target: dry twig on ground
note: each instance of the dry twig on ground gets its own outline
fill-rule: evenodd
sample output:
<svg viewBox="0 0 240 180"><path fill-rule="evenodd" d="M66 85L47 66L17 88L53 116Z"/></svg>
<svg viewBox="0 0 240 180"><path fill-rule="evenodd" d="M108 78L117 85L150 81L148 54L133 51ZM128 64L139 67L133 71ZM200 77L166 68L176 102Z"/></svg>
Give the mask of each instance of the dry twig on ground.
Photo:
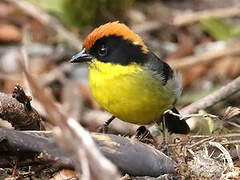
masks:
<svg viewBox="0 0 240 180"><path fill-rule="evenodd" d="M119 179L119 174L115 166L100 153L92 139L87 131L75 120L66 116L65 112L59 108L55 103L52 96L41 88L29 73L26 69L23 60L20 64L28 81L32 91L33 95L43 106L46 112L49 121L58 127L55 131L56 142L63 148L74 156L75 164L75 168L81 172L82 172L82 178L87 179L103 179L110 180Z"/></svg>
<svg viewBox="0 0 240 180"><path fill-rule="evenodd" d="M188 12L185 14L180 14L182 15L177 14L173 20L173 25L180 26L187 25L198 21L202 19L217 18L226 18L240 15L240 7L229 7L231 8L227 8L211 9L203 11L190 13Z"/></svg>
<svg viewBox="0 0 240 180"><path fill-rule="evenodd" d="M180 111L183 115L195 113L202 109L205 109L212 106L221 101L234 94L240 90L240 76L229 83L225 86L221 88L213 93L191 104L185 107Z"/></svg>

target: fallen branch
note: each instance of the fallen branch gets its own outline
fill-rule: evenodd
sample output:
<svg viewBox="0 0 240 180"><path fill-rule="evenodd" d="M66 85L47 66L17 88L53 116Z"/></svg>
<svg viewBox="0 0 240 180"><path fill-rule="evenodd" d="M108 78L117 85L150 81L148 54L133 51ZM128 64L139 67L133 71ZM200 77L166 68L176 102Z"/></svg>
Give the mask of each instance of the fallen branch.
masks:
<svg viewBox="0 0 240 180"><path fill-rule="evenodd" d="M174 167L175 165L174 161L159 151L150 146L144 144L140 142L132 140L128 138L109 134L91 133L91 135L95 142L98 148L104 155L106 157L117 165L118 168L123 172L133 176L144 176L157 177L163 174L174 173L175 171ZM18 149L18 155L20 156L24 154L42 153L45 162L56 162L60 165L64 167L73 168L74 164L69 153L63 152L52 140L52 134L44 131L35 132L27 131L19 131L9 130L4 128L0 128L0 151L1 153L5 152L10 154L14 152ZM99 171L99 175L103 172Z"/></svg>
<svg viewBox="0 0 240 180"><path fill-rule="evenodd" d="M229 7L227 8L211 9L203 11L196 12L183 14L182 13L181 11L181 15L177 14L173 20L173 25L180 26L191 24L198 21L203 19L216 18L227 18L240 15L240 9L239 7L235 7L229 8Z"/></svg>
<svg viewBox="0 0 240 180"><path fill-rule="evenodd" d="M60 38L61 38L66 41L69 45L77 50L79 50L81 49L81 45L82 43L76 35L69 31L55 18L46 13L32 4L24 0L7 0L7 1L15 4L24 11L30 15L35 18L40 22L55 31L56 31Z"/></svg>
<svg viewBox="0 0 240 180"><path fill-rule="evenodd" d="M240 90L240 77L238 77L223 87L211 94L181 109L180 113L184 115L186 114L190 114L195 113L202 109L205 109L212 106L221 101L234 94Z"/></svg>

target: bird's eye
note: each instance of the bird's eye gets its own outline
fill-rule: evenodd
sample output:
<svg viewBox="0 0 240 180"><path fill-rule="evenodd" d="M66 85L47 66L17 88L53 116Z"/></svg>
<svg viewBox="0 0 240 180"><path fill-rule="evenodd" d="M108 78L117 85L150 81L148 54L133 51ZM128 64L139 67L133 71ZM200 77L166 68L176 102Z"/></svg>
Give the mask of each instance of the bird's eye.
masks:
<svg viewBox="0 0 240 180"><path fill-rule="evenodd" d="M103 57L107 55L108 51L107 53L107 49L103 44L98 50L98 52L99 56Z"/></svg>

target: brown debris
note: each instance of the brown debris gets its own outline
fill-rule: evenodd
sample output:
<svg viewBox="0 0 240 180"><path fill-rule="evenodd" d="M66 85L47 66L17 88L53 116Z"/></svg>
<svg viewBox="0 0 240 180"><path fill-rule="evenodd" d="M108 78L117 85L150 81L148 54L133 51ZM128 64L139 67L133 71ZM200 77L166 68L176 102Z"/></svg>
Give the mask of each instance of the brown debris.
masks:
<svg viewBox="0 0 240 180"><path fill-rule="evenodd" d="M60 171L55 175L54 176L54 177L49 180L57 180L70 179L74 179L72 180L77 179L77 175L76 171L65 169L64 169Z"/></svg>
<svg viewBox="0 0 240 180"><path fill-rule="evenodd" d="M224 170L224 166L220 162L205 155L205 152L201 151L197 151L199 152L195 153L194 157L190 162L189 160L188 165L192 172L197 177L213 179L218 179L220 178L222 173Z"/></svg>
<svg viewBox="0 0 240 180"><path fill-rule="evenodd" d="M12 92L12 97L16 99L19 102L23 104L24 104L25 108L30 111L31 109L32 111L32 108L30 102L32 99L32 97L30 96L26 96L26 95L22 87L18 84L16 85L15 85L13 93Z"/></svg>
<svg viewBox="0 0 240 180"><path fill-rule="evenodd" d="M35 109L31 107L30 102L26 101L27 103L26 104L18 101L18 100L14 98L10 95L4 93L0 93L0 118L7 121L11 123L14 128L18 130L39 130L44 129L44 128L41 122L42 120L41 116L38 113ZM21 95L17 94L16 96L16 90L13 95L18 97L16 98L23 100L23 97L21 97L22 93ZM20 92L25 94L22 90Z"/></svg>

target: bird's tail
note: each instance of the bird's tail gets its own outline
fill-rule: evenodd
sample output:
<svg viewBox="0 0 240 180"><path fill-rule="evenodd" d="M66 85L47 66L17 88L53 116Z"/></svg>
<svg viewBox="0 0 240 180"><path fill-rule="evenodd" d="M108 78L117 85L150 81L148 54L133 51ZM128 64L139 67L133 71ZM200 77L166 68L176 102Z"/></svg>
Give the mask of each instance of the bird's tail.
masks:
<svg viewBox="0 0 240 180"><path fill-rule="evenodd" d="M165 118L165 122L166 128L167 128L169 132L173 133L184 134L188 134L190 131L190 129L188 125L185 120L180 120L180 117L177 116L170 113L166 113L164 116ZM180 114L176 108L171 109L172 112L176 114Z"/></svg>

